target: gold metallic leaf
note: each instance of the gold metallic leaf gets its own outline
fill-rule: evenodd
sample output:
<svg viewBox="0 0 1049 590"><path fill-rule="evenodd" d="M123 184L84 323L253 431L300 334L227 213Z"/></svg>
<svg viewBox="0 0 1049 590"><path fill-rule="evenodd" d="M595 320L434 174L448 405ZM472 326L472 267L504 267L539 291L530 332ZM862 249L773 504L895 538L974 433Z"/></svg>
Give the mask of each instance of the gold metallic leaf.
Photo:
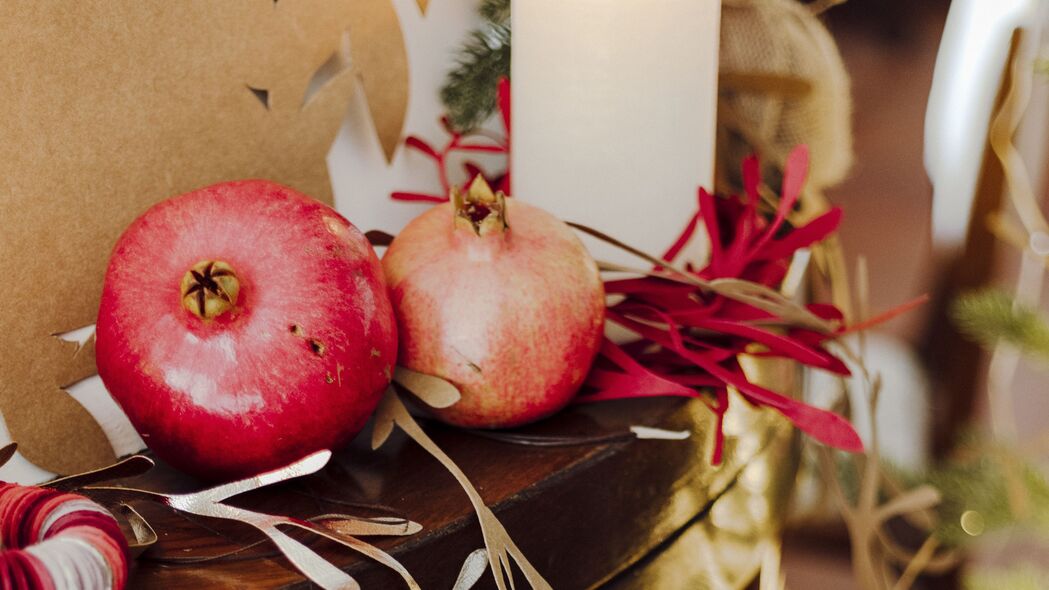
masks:
<svg viewBox="0 0 1049 590"><path fill-rule="evenodd" d="M527 559L509 536L507 532L490 508L486 505L469 479L455 463L422 429L410 414L394 390L390 388L386 393L375 415L375 431L389 433L396 424L411 438L442 464L461 486L472 504L479 521L490 565L499 590L514 589L512 559L534 590L550 590L551 586ZM376 444L377 437L373 434L373 449L382 444Z"/></svg>
<svg viewBox="0 0 1049 590"><path fill-rule="evenodd" d="M453 405L460 400L461 394L457 387L448 381L439 377L418 372L401 366L397 366L394 373L393 380L412 392L418 398L429 406L435 408L446 408Z"/></svg>

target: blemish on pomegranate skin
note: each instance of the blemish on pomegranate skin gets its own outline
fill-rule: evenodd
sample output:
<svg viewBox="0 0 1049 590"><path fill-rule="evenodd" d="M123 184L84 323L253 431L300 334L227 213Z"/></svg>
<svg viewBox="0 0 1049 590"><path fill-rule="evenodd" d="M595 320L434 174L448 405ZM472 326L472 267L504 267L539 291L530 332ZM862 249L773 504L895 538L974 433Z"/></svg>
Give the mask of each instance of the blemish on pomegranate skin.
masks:
<svg viewBox="0 0 1049 590"><path fill-rule="evenodd" d="M326 227L330 233L344 240L349 241L349 232L346 226L337 218L329 216L325 216L323 219Z"/></svg>
<svg viewBox="0 0 1049 590"><path fill-rule="evenodd" d="M296 336L300 337L304 336L304 332L301 326L297 324L289 324L289 332Z"/></svg>
<svg viewBox="0 0 1049 590"><path fill-rule="evenodd" d="M374 348L371 348L370 353L371 357L376 358L380 357L381 355L381 351L380 351L376 348L372 347Z"/></svg>
<svg viewBox="0 0 1049 590"><path fill-rule="evenodd" d="M325 379L326 383L330 384L334 383L335 379L331 374L330 372L325 374Z"/></svg>
<svg viewBox="0 0 1049 590"><path fill-rule="evenodd" d="M323 357L326 351L326 348L324 344L318 340L310 338L308 343L312 352L319 357Z"/></svg>
<svg viewBox="0 0 1049 590"><path fill-rule="evenodd" d="M481 367L477 364L473 362L461 351L456 347L452 345L452 350L461 357L462 357L463 363L467 365L467 367L479 374L483 374Z"/></svg>

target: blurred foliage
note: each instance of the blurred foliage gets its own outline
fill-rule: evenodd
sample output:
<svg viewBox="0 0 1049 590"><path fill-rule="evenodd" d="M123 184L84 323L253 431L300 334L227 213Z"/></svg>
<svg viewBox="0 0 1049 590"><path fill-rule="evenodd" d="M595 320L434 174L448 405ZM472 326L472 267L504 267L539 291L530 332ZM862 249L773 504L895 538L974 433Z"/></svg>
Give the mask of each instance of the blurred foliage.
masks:
<svg viewBox="0 0 1049 590"><path fill-rule="evenodd" d="M510 0L482 0L479 11L484 21L481 27L470 32L459 52L456 65L447 75L444 86L440 89L440 97L446 108L449 120L456 130L462 132L470 131L481 125L495 111L497 83L499 79L510 75L510 46L511 40L510 17Z"/></svg>
<svg viewBox="0 0 1049 590"><path fill-rule="evenodd" d="M962 333L985 346L992 346L1000 340L1007 342L1019 348L1022 352L1036 356L1045 361L1049 361L1049 324L1036 310L1018 303L1008 294L1000 290L991 288L965 294L957 298L951 306L951 314L956 324Z"/></svg>
<svg viewBox="0 0 1049 590"><path fill-rule="evenodd" d="M941 493L941 502L935 507L936 525L931 532L944 546L964 548L989 534L1007 529L1024 530L1044 539L1049 539L1049 482L1039 467L1031 462L1019 452L996 445L986 438L971 434L965 436L951 457L925 470L909 470L883 462L886 475L905 489L912 489L922 484L931 485ZM860 486L857 471L845 459L837 462L839 481L846 496L855 501ZM969 516L968 533L962 525L963 514L970 511L977 514Z"/></svg>
<svg viewBox="0 0 1049 590"><path fill-rule="evenodd" d="M947 546L964 546L979 539L983 535L1013 527L1029 530L1049 539L1049 483L1036 465L1031 463L1018 452L993 445L989 441L970 438L965 441L952 458L922 472L905 472L896 468L891 468L901 480L911 485L921 483L930 484L940 491L943 499L936 509L939 519L933 534ZM970 524L968 533L962 523L963 514L970 511L974 524Z"/></svg>

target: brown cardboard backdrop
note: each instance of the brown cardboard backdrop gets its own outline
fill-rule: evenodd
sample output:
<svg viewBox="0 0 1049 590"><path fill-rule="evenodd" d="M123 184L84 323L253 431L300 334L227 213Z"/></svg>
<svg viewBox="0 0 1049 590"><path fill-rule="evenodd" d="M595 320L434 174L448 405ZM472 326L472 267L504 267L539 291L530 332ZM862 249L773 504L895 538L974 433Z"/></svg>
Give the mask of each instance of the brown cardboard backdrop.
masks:
<svg viewBox="0 0 1049 590"><path fill-rule="evenodd" d="M92 341L81 349L52 335L94 323L105 265L114 240L133 218L160 199L219 181L251 177L271 178L331 202L325 158L350 100L355 78L350 61L372 68L384 85L363 85L384 146L396 145L407 102L407 66L400 30L389 0L264 0L182 1L49 0L0 2L0 277L0 408L12 436L30 461L55 472L68 473L102 465L114 458L108 441L89 414L61 388L95 373ZM357 67L357 79L368 80L369 73Z"/></svg>

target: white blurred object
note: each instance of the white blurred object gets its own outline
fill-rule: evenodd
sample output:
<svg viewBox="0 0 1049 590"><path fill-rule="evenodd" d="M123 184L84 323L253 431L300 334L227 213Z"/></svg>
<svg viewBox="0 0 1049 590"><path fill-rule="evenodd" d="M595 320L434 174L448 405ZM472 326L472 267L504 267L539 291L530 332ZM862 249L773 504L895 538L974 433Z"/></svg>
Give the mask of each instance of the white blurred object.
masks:
<svg viewBox="0 0 1049 590"><path fill-rule="evenodd" d="M910 469L922 468L928 460L930 452L931 415L929 386L926 375L915 352L902 339L871 331L867 336L865 363L870 373L880 375L882 384L875 416L879 441L879 448L882 458L896 465ZM854 376L846 380L852 413L851 420L866 446L870 444L871 438L869 402L865 386L857 375L858 367L850 361L845 360ZM840 388L837 377L822 371L813 370L808 373L807 390L810 402L821 407L829 407L835 400ZM857 339L853 337L845 341L856 352Z"/></svg>
<svg viewBox="0 0 1049 590"><path fill-rule="evenodd" d="M941 251L959 248L965 240L987 141L988 129L1009 56L1014 31L1020 29L1037 39L1040 34L1047 3L1039 0L954 0L951 4L936 62L925 122L925 165L934 188L933 207L933 238L935 247ZM1032 140L1037 143L1025 150L1037 163L1044 160L1045 138L1044 125L1039 125ZM1035 121L1044 122L1047 108L1044 101L1032 101Z"/></svg>
<svg viewBox="0 0 1049 590"><path fill-rule="evenodd" d="M719 0L529 0L512 3L513 41L512 76L512 179L514 196L543 207L563 219L587 224L647 252L661 254L684 228L697 206L697 187L712 188L715 138L720 11ZM636 266L638 260L588 238L586 244L597 258ZM700 237L690 257L702 261L706 250L705 239Z"/></svg>

